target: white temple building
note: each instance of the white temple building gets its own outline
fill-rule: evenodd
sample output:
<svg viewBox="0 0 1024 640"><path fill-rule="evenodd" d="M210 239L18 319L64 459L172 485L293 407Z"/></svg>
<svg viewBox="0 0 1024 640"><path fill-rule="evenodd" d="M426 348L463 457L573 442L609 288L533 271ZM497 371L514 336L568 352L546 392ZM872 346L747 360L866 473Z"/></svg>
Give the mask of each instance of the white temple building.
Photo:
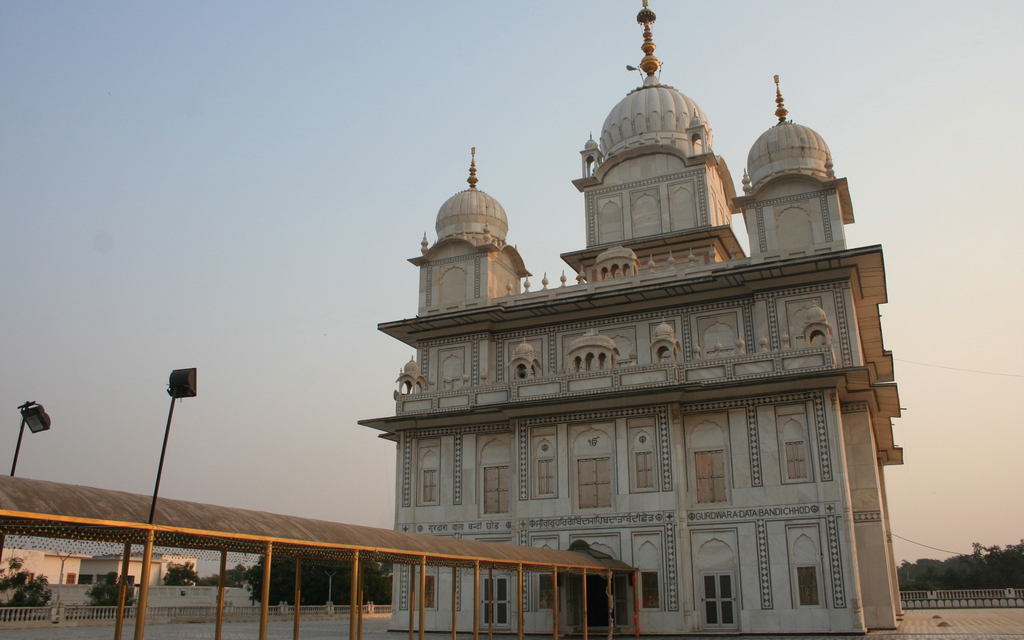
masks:
<svg viewBox="0 0 1024 640"><path fill-rule="evenodd" d="M878 306L887 300L881 247L847 248L844 226L855 222L847 180L836 175L828 145L814 130L790 120L777 90L777 121L751 146L738 195L725 160L715 154L710 119L692 99L660 81L651 28L655 14L645 6L637 18L643 29L643 83L611 109L598 138L583 145L581 177L573 183L583 195L587 246L561 255L577 276L531 288L524 261L506 239L510 222L498 200L478 189L474 159L467 189L451 197L437 212L435 243L423 238L420 255L418 316L380 325L381 330L415 349L397 379L396 416L362 421L397 444L396 526L399 530L557 549L582 541L635 570L612 578L613 607L603 606L605 578L588 576L588 628L632 634L741 633L851 633L895 628L901 611L888 525L884 466L902 463L902 450L893 443L891 419L900 415L891 354L883 346ZM521 603L513 601L510 577L495 573L481 592L496 595L479 620L511 633L521 606L526 633L550 633L553 609L551 575L529 575ZM451 600L451 572L428 570L427 630L451 630ZM559 628L569 634L583 626L580 577L559 576ZM408 571L396 570L393 628L408 626ZM457 605L459 630L472 630L472 583L464 573ZM731 227L733 215L742 214L750 246L742 248Z"/></svg>

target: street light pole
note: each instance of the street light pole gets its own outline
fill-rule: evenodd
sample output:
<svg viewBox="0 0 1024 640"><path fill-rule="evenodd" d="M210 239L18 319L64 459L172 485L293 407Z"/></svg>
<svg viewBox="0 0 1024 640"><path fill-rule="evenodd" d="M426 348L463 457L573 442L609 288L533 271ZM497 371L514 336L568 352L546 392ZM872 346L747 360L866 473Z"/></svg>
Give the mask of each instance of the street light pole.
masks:
<svg viewBox="0 0 1024 640"><path fill-rule="evenodd" d="M170 428L173 415L174 403L176 399L196 396L196 368L173 370L169 379L167 392L171 397L170 405L161 452L149 517L148 524L153 525L159 489L169 435Z"/></svg>
<svg viewBox="0 0 1024 640"><path fill-rule="evenodd" d="M42 406L34 401L29 401L18 407L22 417L19 435L13 460L10 476L15 476L16 469L25 427L27 423L30 429L34 433L50 429L51 420L44 410Z"/></svg>
<svg viewBox="0 0 1024 640"><path fill-rule="evenodd" d="M34 433L50 429L51 422L50 418L42 406L34 401L28 401L18 407L22 418L15 452L12 465L10 476L14 478L25 427L28 424L30 431ZM2 559L2 554L5 543L5 534L0 530L0 559Z"/></svg>
<svg viewBox="0 0 1024 640"><path fill-rule="evenodd" d="M337 573L337 570L328 574L326 570L324 572L328 575L329 579L328 602L333 602L332 589L333 576Z"/></svg>

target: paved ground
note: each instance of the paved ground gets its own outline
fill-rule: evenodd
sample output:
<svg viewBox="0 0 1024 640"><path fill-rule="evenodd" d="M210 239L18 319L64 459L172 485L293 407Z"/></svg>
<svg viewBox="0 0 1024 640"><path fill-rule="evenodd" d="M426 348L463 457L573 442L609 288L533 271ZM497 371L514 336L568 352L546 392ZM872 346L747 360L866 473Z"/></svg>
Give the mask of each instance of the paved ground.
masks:
<svg viewBox="0 0 1024 640"><path fill-rule="evenodd" d="M866 637L884 640L1024 640L1024 609L982 609L978 610L919 610L907 612L899 631L873 632ZM113 627L79 627L20 630L0 630L0 640L110 640L113 636ZM215 626L211 623L190 624L151 624L146 626L146 640L213 640ZM301 640L338 640L348 638L348 619L308 621L301 623ZM407 640L407 633L391 633L387 632L388 620L364 620L364 640ZM225 623L222 635L223 640L254 640L258 633L258 623L252 622ZM268 636L269 640L292 640L293 625L291 621L270 622ZM796 636L802 640L864 640L865 636L812 636ZM451 634L426 634L427 640L448 640ZM777 639L781 636L742 636L743 640ZM133 626L125 626L125 640L132 638ZM496 635L497 640L514 640L514 635ZM705 637L714 640L723 640L723 635ZM469 634L460 634L460 639L469 640ZM544 636L528 636L538 640ZM696 636L685 636L689 640Z"/></svg>

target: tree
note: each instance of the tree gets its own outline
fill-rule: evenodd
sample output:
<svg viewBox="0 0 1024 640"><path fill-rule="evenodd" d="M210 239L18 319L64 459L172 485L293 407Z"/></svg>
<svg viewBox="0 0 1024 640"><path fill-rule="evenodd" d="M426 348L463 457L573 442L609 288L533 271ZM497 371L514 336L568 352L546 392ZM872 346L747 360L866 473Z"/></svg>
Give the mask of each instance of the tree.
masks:
<svg viewBox="0 0 1024 640"><path fill-rule="evenodd" d="M10 557L7 562L7 567L0 572L0 592L7 597L7 601L2 605L19 607L32 606L46 606L51 598L51 591L48 586L48 579L42 575L36 577L23 568L23 559L19 557Z"/></svg>
<svg viewBox="0 0 1024 640"><path fill-rule="evenodd" d="M247 568L241 564L237 564L234 569L226 569L225 587L244 587L246 583L246 576ZM219 586L219 574L215 573L205 577L199 578L196 583L199 586Z"/></svg>
<svg viewBox="0 0 1024 640"><path fill-rule="evenodd" d="M86 591L86 595L89 599L90 606L116 606L118 603L120 581L120 577L117 572L111 572L108 573L98 582ZM126 592L125 601L125 607L134 605L134 589L129 587Z"/></svg>
<svg viewBox="0 0 1024 640"><path fill-rule="evenodd" d="M350 600L351 565L347 563L327 566L304 563L302 575L302 605L319 605L329 600L338 604L348 604ZM363 573L363 590L364 602L373 602L377 604L391 604L391 587L390 568L385 565L364 561L361 565ZM290 558L284 559L276 558L272 561L269 604L285 603L294 605L295 561ZM259 602L262 595L263 563L262 559L246 572L247 587L254 601ZM330 573L334 573L333 578L328 577ZM329 585L332 591L328 595Z"/></svg>
<svg viewBox="0 0 1024 640"><path fill-rule="evenodd" d="M169 564L168 568L163 580L165 586L191 586L196 584L199 579L199 577L194 568L194 564L190 562L181 564L173 563Z"/></svg>
<svg viewBox="0 0 1024 640"><path fill-rule="evenodd" d="M997 545L987 547L974 542L972 554L955 556L942 561L930 559L920 559L913 563L903 562L898 569L901 590L943 590L1024 588L1024 540L1019 544L1008 545L1004 548Z"/></svg>

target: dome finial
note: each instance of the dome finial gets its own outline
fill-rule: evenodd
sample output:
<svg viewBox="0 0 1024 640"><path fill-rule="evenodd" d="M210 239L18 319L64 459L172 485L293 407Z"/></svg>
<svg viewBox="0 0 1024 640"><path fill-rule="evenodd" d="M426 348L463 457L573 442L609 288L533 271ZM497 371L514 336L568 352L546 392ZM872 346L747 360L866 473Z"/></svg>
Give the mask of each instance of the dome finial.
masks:
<svg viewBox="0 0 1024 640"><path fill-rule="evenodd" d="M776 97L775 101L777 105L777 108L774 115L779 118L779 123L785 123L788 112L784 105L784 102L779 85L779 75L774 75L774 81L776 85Z"/></svg>
<svg viewBox="0 0 1024 640"><path fill-rule="evenodd" d="M469 178L466 180L469 184L471 189L476 189L476 185L479 179L476 177L475 154L476 149L473 146L471 149L471 163L469 171Z"/></svg>
<svg viewBox="0 0 1024 640"><path fill-rule="evenodd" d="M660 67L660 61L653 54L657 46L653 43L650 25L654 23L656 19L655 13L648 8L648 0L643 0L643 8L637 15L637 23L644 25L644 42L641 49L645 54L644 58L640 62L639 68L646 73L648 77L653 77Z"/></svg>

